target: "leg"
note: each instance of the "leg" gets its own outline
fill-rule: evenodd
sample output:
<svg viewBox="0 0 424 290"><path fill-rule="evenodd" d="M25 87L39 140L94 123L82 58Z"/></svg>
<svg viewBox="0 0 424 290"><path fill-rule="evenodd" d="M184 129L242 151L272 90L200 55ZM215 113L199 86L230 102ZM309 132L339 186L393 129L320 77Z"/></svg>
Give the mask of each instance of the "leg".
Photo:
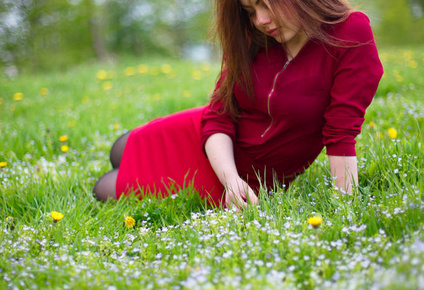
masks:
<svg viewBox="0 0 424 290"><path fill-rule="evenodd" d="M121 136L116 140L111 149L110 156L110 160L113 168L115 169L119 167L123 154L126 144L130 132L127 132L127 133Z"/></svg>
<svg viewBox="0 0 424 290"><path fill-rule="evenodd" d="M94 187L93 192L95 197L99 200L105 202L108 198L116 199L116 184L118 172L118 169L112 169L114 170L110 171L104 175L99 179Z"/></svg>

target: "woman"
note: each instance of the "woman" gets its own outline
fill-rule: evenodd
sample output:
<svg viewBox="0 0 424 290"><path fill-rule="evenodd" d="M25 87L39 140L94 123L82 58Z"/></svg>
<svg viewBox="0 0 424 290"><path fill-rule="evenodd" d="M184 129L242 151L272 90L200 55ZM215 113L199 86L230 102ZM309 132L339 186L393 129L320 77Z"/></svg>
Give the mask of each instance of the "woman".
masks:
<svg viewBox="0 0 424 290"><path fill-rule="evenodd" d="M325 146L335 184L342 192L352 192L352 186L358 183L355 137L359 134L366 109L372 100L383 72L368 19L363 13L354 11L345 0L229 0L216 2L216 30L223 52L223 63L220 76L210 104L205 107L192 109L155 120L134 130L117 140L111 151L111 159L114 169L99 180L93 191L99 199L118 198L131 190L167 194L189 183L212 203L241 207L259 202L256 195L260 186L270 187L276 182L287 185L313 162Z"/></svg>

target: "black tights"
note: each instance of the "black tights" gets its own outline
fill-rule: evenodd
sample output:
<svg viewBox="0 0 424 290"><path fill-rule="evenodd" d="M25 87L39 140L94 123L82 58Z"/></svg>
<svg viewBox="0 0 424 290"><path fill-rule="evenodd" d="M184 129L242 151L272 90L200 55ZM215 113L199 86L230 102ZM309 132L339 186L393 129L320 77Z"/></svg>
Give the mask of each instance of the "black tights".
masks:
<svg viewBox="0 0 424 290"><path fill-rule="evenodd" d="M128 132L117 139L113 145L111 149L110 155L110 159L113 169L102 176L97 182L93 189L94 196L101 201L106 201L110 198L116 199L116 182L118 173L118 169L121 161L125 146L130 132Z"/></svg>

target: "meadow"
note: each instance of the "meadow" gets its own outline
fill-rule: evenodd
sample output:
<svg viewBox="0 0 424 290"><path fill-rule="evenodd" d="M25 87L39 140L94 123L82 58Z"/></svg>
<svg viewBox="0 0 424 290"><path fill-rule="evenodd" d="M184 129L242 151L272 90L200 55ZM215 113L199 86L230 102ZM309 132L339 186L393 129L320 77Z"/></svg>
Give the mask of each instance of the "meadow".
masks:
<svg viewBox="0 0 424 290"><path fill-rule="evenodd" d="M92 188L99 177L110 169L108 154L113 141L127 131L154 118L191 107L206 105L220 65L216 63L195 63L174 59L142 59L126 58L115 64L88 63L63 72L34 75L23 75L15 79L0 78L0 289L322 289L424 289L424 55L422 48L408 49L392 49L380 50L385 73L375 98L368 110L357 145L360 183L353 195L342 195L333 189L327 158L324 151L307 172L299 177L287 191L277 187L272 198L262 197L259 206L240 213L206 206L189 187L165 199L145 198L140 201L134 196L103 204L92 197ZM322 223L314 227L306 221L313 216L322 217Z"/></svg>

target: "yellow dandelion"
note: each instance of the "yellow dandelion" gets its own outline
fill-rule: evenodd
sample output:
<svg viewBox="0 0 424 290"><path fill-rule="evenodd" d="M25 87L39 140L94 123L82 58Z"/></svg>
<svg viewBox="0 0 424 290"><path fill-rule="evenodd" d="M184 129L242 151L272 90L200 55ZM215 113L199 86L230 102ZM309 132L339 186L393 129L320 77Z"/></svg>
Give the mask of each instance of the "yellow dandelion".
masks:
<svg viewBox="0 0 424 290"><path fill-rule="evenodd" d="M124 74L127 76L131 76L135 75L136 71L134 67L128 67L124 70Z"/></svg>
<svg viewBox="0 0 424 290"><path fill-rule="evenodd" d="M195 80L200 80L202 77L201 72L197 70L196 70L192 72L192 78Z"/></svg>
<svg viewBox="0 0 424 290"><path fill-rule="evenodd" d="M105 80L107 78L108 74L107 72L103 70L99 70L96 75L97 79L100 80Z"/></svg>
<svg viewBox="0 0 424 290"><path fill-rule="evenodd" d="M408 62L408 66L411 68L415 68L414 69L418 67L418 63L414 60L410 60L412 61Z"/></svg>
<svg viewBox="0 0 424 290"><path fill-rule="evenodd" d="M208 63L205 62L201 64L201 68L203 71L208 72L211 70L211 65Z"/></svg>
<svg viewBox="0 0 424 290"><path fill-rule="evenodd" d="M390 138L394 139L396 138L398 134L396 129L394 128L389 128L388 131L387 131Z"/></svg>
<svg viewBox="0 0 424 290"><path fill-rule="evenodd" d="M131 228L134 227L135 223L135 221L132 217L128 216L126 216L125 219L125 225L127 228Z"/></svg>
<svg viewBox="0 0 424 290"><path fill-rule="evenodd" d="M153 100L156 101L156 102L161 100L162 98L161 94L158 93L153 96Z"/></svg>
<svg viewBox="0 0 424 290"><path fill-rule="evenodd" d="M379 52L379 56L381 61L384 62L386 62L389 58L389 57L388 53L383 52Z"/></svg>
<svg viewBox="0 0 424 290"><path fill-rule="evenodd" d="M379 133L376 133L376 137L380 139L382 139L383 136L381 132L377 132Z"/></svg>
<svg viewBox="0 0 424 290"><path fill-rule="evenodd" d="M67 152L69 151L69 146L65 145L62 145L61 147L61 151L66 153Z"/></svg>
<svg viewBox="0 0 424 290"><path fill-rule="evenodd" d="M369 125L371 128L375 128L375 123L372 121L370 121Z"/></svg>
<svg viewBox="0 0 424 290"><path fill-rule="evenodd" d="M138 66L137 69L138 73L141 74L145 74L149 72L149 67L146 65L142 64Z"/></svg>
<svg viewBox="0 0 424 290"><path fill-rule="evenodd" d="M167 74L171 73L172 71L172 67L168 64L163 64L161 68L162 73Z"/></svg>
<svg viewBox="0 0 424 290"><path fill-rule="evenodd" d="M408 50L404 50L403 53L403 57L407 60L408 60L412 59L414 55L412 51Z"/></svg>
<svg viewBox="0 0 424 290"><path fill-rule="evenodd" d="M11 230L14 230L15 228L14 221L13 217L9 216L5 219L5 223L6 222L8 228Z"/></svg>
<svg viewBox="0 0 424 290"><path fill-rule="evenodd" d="M403 77L399 75L395 75L396 81L399 82L403 82Z"/></svg>
<svg viewBox="0 0 424 290"><path fill-rule="evenodd" d="M177 76L176 72L172 71L171 73L167 74L167 78L172 79L176 77L177 77Z"/></svg>
<svg viewBox="0 0 424 290"><path fill-rule="evenodd" d="M23 93L19 92L20 93L15 93L13 96L13 100L18 101L22 100L23 98Z"/></svg>
<svg viewBox="0 0 424 290"><path fill-rule="evenodd" d="M72 121L68 121L67 124L68 127L75 127L76 125L76 121L74 120L70 120Z"/></svg>
<svg viewBox="0 0 424 290"><path fill-rule="evenodd" d="M398 70L393 70L393 74L397 82L403 82L403 78L400 74Z"/></svg>
<svg viewBox="0 0 424 290"><path fill-rule="evenodd" d="M46 88L41 88L40 90L40 94L43 95L47 95L48 93L48 89Z"/></svg>
<svg viewBox="0 0 424 290"><path fill-rule="evenodd" d="M116 130L118 130L120 126L118 125L120 124L116 123L113 125L113 129Z"/></svg>
<svg viewBox="0 0 424 290"><path fill-rule="evenodd" d="M65 142L68 141L68 136L67 135L63 135L59 137L59 141L61 142Z"/></svg>
<svg viewBox="0 0 424 290"><path fill-rule="evenodd" d="M103 90L104 90L106 91L111 89L113 85L112 86L112 82L108 81L106 83L105 81L102 85Z"/></svg>
<svg viewBox="0 0 424 290"><path fill-rule="evenodd" d="M52 211L51 213L51 217L52 217L54 222L57 222L61 220L62 218L63 220L64 215L61 213L56 211Z"/></svg>
<svg viewBox="0 0 424 290"><path fill-rule="evenodd" d="M184 90L183 93L183 97L188 98L190 98L192 95L190 91L188 90Z"/></svg>
<svg viewBox="0 0 424 290"><path fill-rule="evenodd" d="M3 98L0 98L0 106L3 102Z"/></svg>
<svg viewBox="0 0 424 290"><path fill-rule="evenodd" d="M6 167L7 166L7 162L6 161L2 161L1 163L0 161L0 168Z"/></svg>
<svg viewBox="0 0 424 290"><path fill-rule="evenodd" d="M87 104L90 100L91 99L87 96L84 96L82 100L83 105L84 104Z"/></svg>
<svg viewBox="0 0 424 290"><path fill-rule="evenodd" d="M307 223L311 225L315 228L317 228L321 225L323 221L322 217L318 216L316 216L308 218Z"/></svg>

